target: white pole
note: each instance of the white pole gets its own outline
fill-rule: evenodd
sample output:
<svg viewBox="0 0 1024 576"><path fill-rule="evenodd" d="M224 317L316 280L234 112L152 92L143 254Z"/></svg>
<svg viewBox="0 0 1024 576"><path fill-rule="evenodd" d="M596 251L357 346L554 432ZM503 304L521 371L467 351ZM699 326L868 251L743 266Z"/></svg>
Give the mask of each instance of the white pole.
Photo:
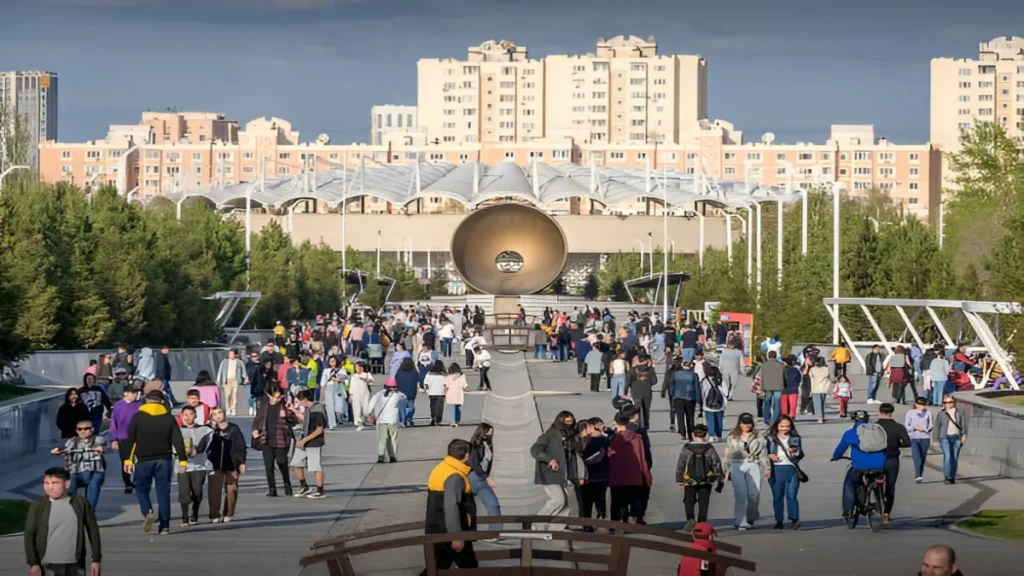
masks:
<svg viewBox="0 0 1024 576"><path fill-rule="evenodd" d="M294 241L294 211L298 204L294 203L289 207L288 214L288 233L292 238L293 243Z"/></svg>
<svg viewBox="0 0 1024 576"><path fill-rule="evenodd" d="M346 226L347 204L347 192L348 188L347 179L348 151L346 148L344 155L343 178L343 185L341 209L342 213L341 217L342 255L342 265L343 279L347 277L347 231Z"/></svg>
<svg viewBox="0 0 1024 576"><path fill-rule="evenodd" d="M184 196L176 202L176 218L180 223L182 216L182 205L183 201L188 197Z"/></svg>
<svg viewBox="0 0 1024 576"><path fill-rule="evenodd" d="M411 235L408 239L407 264L407 265L411 270L413 267L413 239Z"/></svg>
<svg viewBox="0 0 1024 576"><path fill-rule="evenodd" d="M762 282L762 243L763 239L762 230L762 214L761 203L756 203L757 220L756 227L757 237L756 241L757 245L756 266L756 285L758 293L760 293Z"/></svg>
<svg viewBox="0 0 1024 576"><path fill-rule="evenodd" d="M668 302L669 282L668 233L668 216L667 193L667 182L662 184L663 200L663 232L664 236L663 249L663 274L664 278L663 287L663 322L668 322Z"/></svg>
<svg viewBox="0 0 1024 576"><path fill-rule="evenodd" d="M698 254L699 256L699 266L702 270L703 266L706 242L705 239L705 216L698 212L697 214L699 221L699 237L700 245Z"/></svg>
<svg viewBox="0 0 1024 576"><path fill-rule="evenodd" d="M801 220L801 251L802 255L806 256L808 249L808 218L809 214L808 199L808 190L804 189L802 193Z"/></svg>
<svg viewBox="0 0 1024 576"><path fill-rule="evenodd" d="M732 260L732 216L729 212L725 214L727 225L726 235L727 243L727 261L731 266Z"/></svg>
<svg viewBox="0 0 1024 576"><path fill-rule="evenodd" d="M835 182L832 188L833 198L833 298L839 298L840 262L840 212L841 194L843 186L841 182ZM836 306L833 318L833 344L839 344L839 337L838 305Z"/></svg>
<svg viewBox="0 0 1024 576"><path fill-rule="evenodd" d="M30 169L26 166L16 165L18 166L11 166L5 170L0 175L0 191L2 191L2 184L4 179L11 173L16 170L26 170Z"/></svg>
<svg viewBox="0 0 1024 576"><path fill-rule="evenodd" d="M777 217L777 282L781 284L783 271L783 253L784 241L783 220L784 212L783 200L780 198L778 202Z"/></svg>
<svg viewBox="0 0 1024 576"><path fill-rule="evenodd" d="M746 238L747 256L747 264L746 268L747 274L748 287L752 285L753 272L752 257L753 252L754 230L754 209L748 205L747 210L748 213L746 230L747 234Z"/></svg>
<svg viewBox="0 0 1024 576"><path fill-rule="evenodd" d="M381 254L380 239L380 231L378 230L377 240L376 255L376 275L379 276L380 274L380 258Z"/></svg>
<svg viewBox="0 0 1024 576"><path fill-rule="evenodd" d="M640 248L639 254L640 256L640 272L642 276L644 266L644 262L645 250L642 242L639 238L634 240L639 244Z"/></svg>
<svg viewBox="0 0 1024 576"><path fill-rule="evenodd" d="M396 238L396 259L401 263L403 259L402 250L402 238Z"/></svg>
<svg viewBox="0 0 1024 576"><path fill-rule="evenodd" d="M429 249L428 249L426 253L427 263L426 276L428 280L431 278L431 253Z"/></svg>
<svg viewBox="0 0 1024 576"><path fill-rule="evenodd" d="M654 258L653 249L653 235L650 231L648 234L649 256L649 261L650 275L652 276L654 275L654 271L653 256Z"/></svg>

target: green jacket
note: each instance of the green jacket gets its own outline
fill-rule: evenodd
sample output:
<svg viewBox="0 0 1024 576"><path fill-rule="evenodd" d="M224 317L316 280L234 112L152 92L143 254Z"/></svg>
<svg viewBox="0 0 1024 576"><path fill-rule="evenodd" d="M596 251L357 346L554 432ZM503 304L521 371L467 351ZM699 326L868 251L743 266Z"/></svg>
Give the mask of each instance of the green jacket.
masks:
<svg viewBox="0 0 1024 576"><path fill-rule="evenodd" d="M51 504L49 497L44 495L33 502L28 511L24 536L26 560L29 567L40 565L46 552L49 519ZM70 503L78 518L78 535L76 547L76 561L80 568L85 568L85 538L87 535L91 548L92 562L100 563L102 556L99 529L95 515L84 496L76 494L70 496Z"/></svg>

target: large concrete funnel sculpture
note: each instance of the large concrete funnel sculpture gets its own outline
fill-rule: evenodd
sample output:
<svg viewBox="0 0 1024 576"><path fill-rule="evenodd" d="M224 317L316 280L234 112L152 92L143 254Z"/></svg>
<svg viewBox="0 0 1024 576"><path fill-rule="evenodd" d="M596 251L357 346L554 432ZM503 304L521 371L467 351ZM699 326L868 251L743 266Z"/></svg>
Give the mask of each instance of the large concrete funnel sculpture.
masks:
<svg viewBox="0 0 1024 576"><path fill-rule="evenodd" d="M560 226L548 215L534 208L518 204L501 204L476 210L463 220L452 236L451 255L455 268L469 286L481 292L497 295L520 295L534 293L543 289L557 279L567 260L567 240Z"/></svg>

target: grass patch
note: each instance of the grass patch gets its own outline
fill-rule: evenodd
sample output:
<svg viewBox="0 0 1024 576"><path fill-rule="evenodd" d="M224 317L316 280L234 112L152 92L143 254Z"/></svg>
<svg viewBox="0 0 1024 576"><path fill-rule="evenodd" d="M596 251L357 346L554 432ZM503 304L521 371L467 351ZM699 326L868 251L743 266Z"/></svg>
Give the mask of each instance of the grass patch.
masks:
<svg viewBox="0 0 1024 576"><path fill-rule="evenodd" d="M1014 395L1002 396L996 397L991 399L1001 403L1013 406L1020 407L1024 407L1024 394L1019 395Z"/></svg>
<svg viewBox="0 0 1024 576"><path fill-rule="evenodd" d="M30 503L28 500L14 500L0 499L0 535L15 533L24 531L27 513Z"/></svg>
<svg viewBox="0 0 1024 576"><path fill-rule="evenodd" d="M1015 542L1024 542L1024 510L983 510L960 522L958 527L967 531L986 536L998 538Z"/></svg>
<svg viewBox="0 0 1024 576"><path fill-rule="evenodd" d="M33 388L29 388L12 384L6 382L0 381L0 401L4 401L24 396L38 392L38 390Z"/></svg>

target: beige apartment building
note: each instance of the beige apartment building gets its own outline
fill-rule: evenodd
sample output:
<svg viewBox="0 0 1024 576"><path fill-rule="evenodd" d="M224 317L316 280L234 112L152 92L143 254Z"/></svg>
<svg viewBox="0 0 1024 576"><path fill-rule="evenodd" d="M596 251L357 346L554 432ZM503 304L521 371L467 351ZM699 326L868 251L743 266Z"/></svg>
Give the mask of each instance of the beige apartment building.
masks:
<svg viewBox="0 0 1024 576"><path fill-rule="evenodd" d="M958 152L960 131L978 122L994 122L1005 128L1009 135L1024 146L1024 37L997 37L988 42L980 42L978 58L936 58L931 61L930 140L944 152Z"/></svg>
<svg viewBox="0 0 1024 576"><path fill-rule="evenodd" d="M431 58L418 60L417 123L426 141L441 144L503 144L528 143L543 139L570 138L579 144L613 144L680 143L682 133L707 115L706 60L696 55L659 55L653 36L645 40L635 36L619 36L609 39L599 38L594 53L579 55L549 55L540 59L529 59L527 48L508 41L488 41L468 49L467 59Z"/></svg>
<svg viewBox="0 0 1024 576"><path fill-rule="evenodd" d="M421 130L418 127L418 106L402 105L378 105L371 107L371 118L370 141L371 145L386 145L390 142L403 142L412 137Z"/></svg>
<svg viewBox="0 0 1024 576"><path fill-rule="evenodd" d="M935 218L940 193L941 165L939 150L930 145L898 145L875 135L873 126L833 125L831 136L825 143L777 144L769 133L752 143L744 142L743 134L727 121L694 121L678 133L678 142L586 143L567 137L508 143L463 143L427 142L421 138L395 141L376 146L365 144L332 144L325 135L306 143L285 119L257 118L241 127L217 114L146 113L136 126L112 126L105 139L80 143L45 142L40 146L41 177L48 182L69 181L82 185L105 182L142 197L177 193L259 180L261 173L268 178L295 176L346 166L354 171L362 165L410 164L415 162L486 163L512 162L525 168L533 161L555 164L569 163L615 167L649 167L654 171L667 169L724 180L749 181L765 185L809 188L817 181L842 181L854 195L876 188L884 191L920 218ZM576 198L550 204L546 209L557 214L591 214L653 215L662 213L658 202L640 199L609 207ZM414 213L456 213L464 211L462 204L440 197L428 197L407 208ZM348 202L349 213L386 214L403 210L378 198L360 198Z"/></svg>

